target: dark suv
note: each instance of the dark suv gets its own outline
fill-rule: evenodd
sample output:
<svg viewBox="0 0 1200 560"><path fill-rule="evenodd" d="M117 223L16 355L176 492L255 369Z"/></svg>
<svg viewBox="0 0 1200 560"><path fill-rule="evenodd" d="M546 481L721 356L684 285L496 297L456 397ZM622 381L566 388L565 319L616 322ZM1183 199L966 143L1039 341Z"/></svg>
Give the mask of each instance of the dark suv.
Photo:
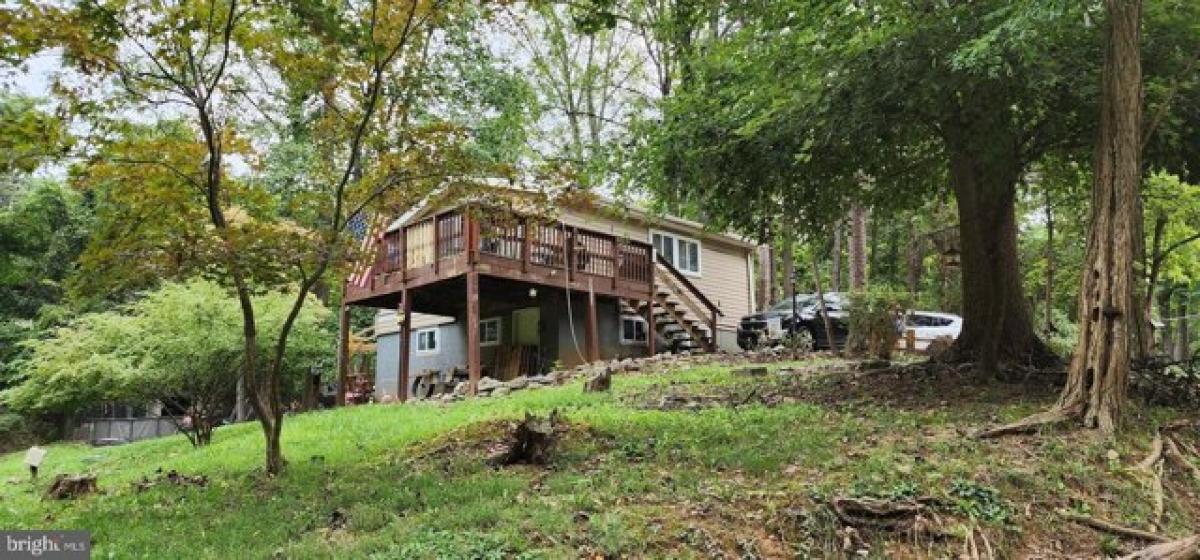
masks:
<svg viewBox="0 0 1200 560"><path fill-rule="evenodd" d="M749 315L742 318L737 331L739 348L750 349L783 343L790 332L796 337L798 344L816 349L826 349L830 346L823 319L820 314L816 296L812 294L796 294L794 312L798 321L793 321L793 304L787 300L780 301L764 312ZM824 298L826 311L833 329L833 338L839 347L844 346L849 333L845 298L839 293L826 293Z"/></svg>

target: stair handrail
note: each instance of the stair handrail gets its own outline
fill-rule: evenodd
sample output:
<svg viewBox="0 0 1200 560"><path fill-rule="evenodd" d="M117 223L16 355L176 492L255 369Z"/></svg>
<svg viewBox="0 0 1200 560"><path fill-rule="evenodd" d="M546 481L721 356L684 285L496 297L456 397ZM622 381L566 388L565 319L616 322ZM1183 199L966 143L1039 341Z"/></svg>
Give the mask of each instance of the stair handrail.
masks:
<svg viewBox="0 0 1200 560"><path fill-rule="evenodd" d="M714 318L724 316L720 309L680 271L660 253L655 251L656 259L664 268L702 303L712 314Z"/></svg>

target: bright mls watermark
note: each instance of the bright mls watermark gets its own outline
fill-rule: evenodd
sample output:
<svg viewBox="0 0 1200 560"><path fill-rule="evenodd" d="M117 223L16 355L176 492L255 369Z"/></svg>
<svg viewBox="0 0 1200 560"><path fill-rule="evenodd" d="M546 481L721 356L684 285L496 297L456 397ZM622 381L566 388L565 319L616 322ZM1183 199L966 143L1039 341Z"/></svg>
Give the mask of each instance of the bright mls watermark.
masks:
<svg viewBox="0 0 1200 560"><path fill-rule="evenodd" d="M85 531L0 531L0 560L36 559L43 560L86 560L90 558L91 542L90 532Z"/></svg>

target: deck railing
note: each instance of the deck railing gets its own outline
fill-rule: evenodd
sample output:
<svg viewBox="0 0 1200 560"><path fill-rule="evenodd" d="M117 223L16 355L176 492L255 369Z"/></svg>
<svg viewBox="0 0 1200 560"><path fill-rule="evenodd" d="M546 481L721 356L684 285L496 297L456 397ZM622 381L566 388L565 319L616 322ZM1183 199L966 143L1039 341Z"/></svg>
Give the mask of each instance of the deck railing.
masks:
<svg viewBox="0 0 1200 560"><path fill-rule="evenodd" d="M654 268L652 247L646 243L564 224L519 217L471 218L457 209L427 218L386 234L381 246L377 272L390 273L411 271L432 265L436 271L438 261L474 251L489 258L507 261L526 270L533 268L565 270L569 277L579 274L643 284L651 283ZM478 235L471 236L472 220L477 220Z"/></svg>

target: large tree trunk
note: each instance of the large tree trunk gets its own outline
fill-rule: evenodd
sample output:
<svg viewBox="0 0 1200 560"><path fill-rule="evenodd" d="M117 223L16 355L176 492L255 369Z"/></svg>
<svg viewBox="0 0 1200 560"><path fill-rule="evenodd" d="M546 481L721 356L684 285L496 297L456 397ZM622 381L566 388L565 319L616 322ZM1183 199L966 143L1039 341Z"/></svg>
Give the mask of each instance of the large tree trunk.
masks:
<svg viewBox="0 0 1200 560"><path fill-rule="evenodd" d="M1081 417L1084 425L1111 433L1118 428L1125 401L1132 355L1141 317L1135 297L1134 264L1141 216L1138 189L1141 177L1141 125L1140 0L1105 0L1108 15L1101 96L1101 112L1095 153L1091 220L1080 302L1081 320L1080 336L1059 405L1067 415Z"/></svg>
<svg viewBox="0 0 1200 560"><path fill-rule="evenodd" d="M850 211L851 233L849 262L850 272L850 288L855 291L865 289L867 284L867 210L859 204L853 204Z"/></svg>
<svg viewBox="0 0 1200 560"><path fill-rule="evenodd" d="M1003 364L1053 363L1057 359L1037 336L1032 326L1031 313L1022 287L1017 254L1017 227L1015 217L1015 186L1023 170L1015 136L1006 141L1000 126L990 126L974 120L970 122L948 122L943 128L950 154L950 175L958 206L961 261L963 331L951 349L939 358L948 361L977 362L982 371L994 371Z"/></svg>

